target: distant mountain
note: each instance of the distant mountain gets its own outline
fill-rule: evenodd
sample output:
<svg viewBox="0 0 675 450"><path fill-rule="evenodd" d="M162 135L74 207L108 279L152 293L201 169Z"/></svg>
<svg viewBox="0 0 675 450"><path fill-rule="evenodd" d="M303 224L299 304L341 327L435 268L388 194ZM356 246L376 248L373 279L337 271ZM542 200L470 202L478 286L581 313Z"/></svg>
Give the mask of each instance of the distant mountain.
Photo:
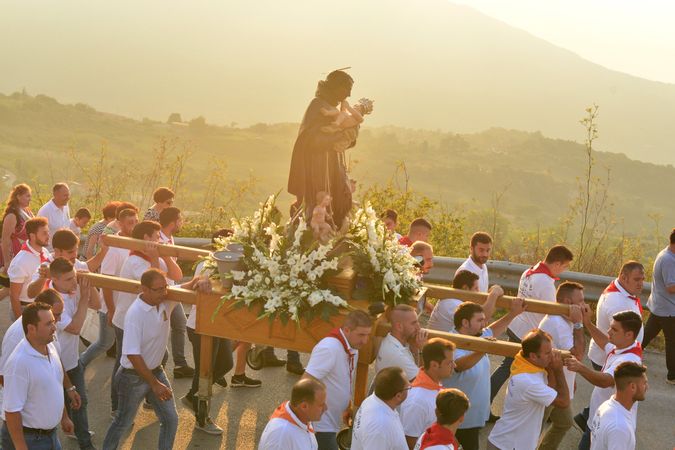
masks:
<svg viewBox="0 0 675 450"><path fill-rule="evenodd" d="M607 69L477 11L442 0L389 0L295 1L261 0L253 2L231 2L223 5L185 3L162 8L163 21L156 21L157 5L138 3L131 14L126 6L86 4L64 16L57 5L43 5L45 15L58 14L60 20L46 23L32 20L29 7L21 15L14 10L9 32L18 34L13 46L6 48L1 85L5 91L26 86L31 93L45 92L63 99L81 99L104 110L140 118L146 116L163 120L176 111L188 119L203 114L210 123L298 122L319 78L334 68L349 65L356 80L354 98L365 96L375 99L375 111L368 124L374 126L392 125L472 134L493 127L542 132L545 136L581 141L584 133L578 123L586 107L595 102L600 105L598 148L649 162L675 163L675 85L645 80Z"/></svg>
<svg viewBox="0 0 675 450"><path fill-rule="evenodd" d="M261 124L246 128L209 126L197 120L190 123L168 124L148 120L140 121L97 111L84 104L64 105L44 95L34 97L17 93L9 96L0 95L0 167L13 175L3 180L8 183L36 180L45 185L64 180L87 184L87 174L81 172L68 153L72 150L88 168L98 159L100 148L105 144L111 162L117 167L147 167L152 161L152 151L162 138L177 138L193 150L185 170L187 184L181 193L181 208L197 208L207 186L206 176L217 162L226 162L230 179L244 178L251 174L257 179L256 201L273 192L282 191L282 201L291 202L285 191L292 147L299 124ZM493 128L479 133L458 134L416 129L364 126L356 147L348 152L354 167L352 174L361 187L385 183L390 180L399 161L405 162L412 189L465 213L489 211L493 195L504 192L499 208L510 224L529 229L559 223L578 191L578 178L583 176L585 160L584 147L574 142L548 138L538 133ZM675 190L675 168L632 160L623 155L606 152L595 152L596 176L604 177L610 169L610 202L615 204L616 231L632 234L654 234L655 219L660 219L661 231L675 224L675 211L672 207L672 194ZM140 183L144 181L120 178L119 183ZM242 205L242 210L247 213L252 205Z"/></svg>

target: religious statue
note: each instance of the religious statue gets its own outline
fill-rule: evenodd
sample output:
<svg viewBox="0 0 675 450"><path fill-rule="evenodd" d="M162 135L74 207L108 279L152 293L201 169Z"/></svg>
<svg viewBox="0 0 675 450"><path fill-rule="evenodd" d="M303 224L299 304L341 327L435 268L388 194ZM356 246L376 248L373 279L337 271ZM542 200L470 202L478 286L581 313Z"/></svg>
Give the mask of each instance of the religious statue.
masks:
<svg viewBox="0 0 675 450"><path fill-rule="evenodd" d="M324 191L317 192L316 201L316 205L313 210L310 225L313 231L314 238L324 244L328 243L334 230L331 224L332 220L330 214L327 210L330 206L332 199L328 193Z"/></svg>

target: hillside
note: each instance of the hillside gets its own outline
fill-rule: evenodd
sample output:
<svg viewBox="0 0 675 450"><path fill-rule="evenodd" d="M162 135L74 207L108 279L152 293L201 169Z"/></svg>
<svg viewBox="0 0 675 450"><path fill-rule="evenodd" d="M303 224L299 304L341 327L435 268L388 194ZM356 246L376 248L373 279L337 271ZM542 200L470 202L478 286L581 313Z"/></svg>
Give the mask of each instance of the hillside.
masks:
<svg viewBox="0 0 675 450"><path fill-rule="evenodd" d="M212 124L298 122L319 78L332 69L349 65L356 80L353 97L368 96L376 101L370 125L442 130L458 133L476 133L492 127L530 131L557 138L577 140L580 135L577 121L584 108L594 102L601 106L599 150L623 153L636 160L675 164L675 128L670 124L675 114L675 85L646 80L609 70L468 7L454 5L449 0L343 0L338 7L326 0L310 2L285 2L263 0L251 2L165 4L151 1L136 3L132 11L127 5L84 2L65 15L57 3L41 5L41 14L56 20L35 22L32 8L13 7L4 12L0 25L12 45L4 46L1 91L12 92L25 86L30 93L43 92L71 102L83 101L102 110L140 119L145 116L162 121L175 111L189 119L202 115ZM161 22L156 20L158 9L163 12Z"/></svg>
<svg viewBox="0 0 675 450"><path fill-rule="evenodd" d="M64 105L44 95L34 97L18 93L8 96L0 95L0 166L16 176L16 181L40 182L46 184L63 179L83 183L85 178L75 167L69 154L70 149L86 162L93 163L98 157L102 144L108 148L111 160L117 168L142 168L151 163L152 150L162 138L177 138L194 151L186 167L186 186L181 195L183 207L197 207L206 187L205 175L218 162L227 162L229 179L245 178L251 173L256 179L256 198L285 188L291 150L297 131L297 124L256 125L248 128L220 127L200 124L172 125L150 121L138 121L97 111L83 104ZM399 161L406 162L411 188L465 212L488 210L493 195L505 191L500 207L502 213L514 224L529 229L558 222L577 191L577 178L583 173L585 158L583 146L573 142L547 138L541 134L493 128L479 133L458 135L436 131L365 126L357 146L351 153L354 176L362 187L390 180ZM634 161L621 154L598 152L594 155L600 177L608 167L611 171L610 193L616 206L617 219L628 233L652 232L654 225L648 214L659 214L663 225L669 227L675 220L671 196L675 189L675 171L673 167ZM120 179L120 183L129 184L143 180Z"/></svg>

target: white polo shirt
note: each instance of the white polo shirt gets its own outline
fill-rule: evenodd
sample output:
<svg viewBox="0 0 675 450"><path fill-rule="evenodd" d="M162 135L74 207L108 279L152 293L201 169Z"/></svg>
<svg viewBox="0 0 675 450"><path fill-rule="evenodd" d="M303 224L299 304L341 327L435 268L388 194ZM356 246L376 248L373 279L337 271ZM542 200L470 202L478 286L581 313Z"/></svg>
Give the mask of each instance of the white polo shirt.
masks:
<svg viewBox="0 0 675 450"><path fill-rule="evenodd" d="M352 432L352 437L351 450L408 450L408 447L403 428L397 412L374 394L372 394L363 401L355 417Z"/></svg>
<svg viewBox="0 0 675 450"><path fill-rule="evenodd" d="M326 385L327 401L327 409L320 421L313 424L316 432L338 432L342 427L342 415L349 405L352 395L352 383L354 382L359 350L349 347L349 351L353 356L353 369L350 374L349 359L341 342L332 337L327 337L319 341L313 349L307 366L305 370L308 374L322 381ZM343 339L347 340L340 329Z"/></svg>
<svg viewBox="0 0 675 450"><path fill-rule="evenodd" d="M601 404L596 413L593 419L590 427L591 433L591 450L635 450L636 446L636 442L633 413L616 400L613 395L608 400Z"/></svg>
<svg viewBox="0 0 675 450"><path fill-rule="evenodd" d="M62 417L64 405L63 382L63 369L57 351L52 343L48 344L48 356L40 353L32 347L28 341L23 339L6 362L4 378L4 391L3 408L5 412L20 412L22 416L22 424L26 427L49 430L58 426Z"/></svg>
<svg viewBox="0 0 675 450"><path fill-rule="evenodd" d="M556 302L556 290L555 283L556 279L549 274L542 262L540 262L532 268L525 271L520 278L518 293L519 297L552 302ZM513 319L508 327L521 341L525 335L533 329L537 328L544 317L544 314L528 312L523 312ZM540 270L544 270L544 272L537 272Z"/></svg>
<svg viewBox="0 0 675 450"><path fill-rule="evenodd" d="M166 348L170 331L170 316L176 302L165 301L155 307L146 303L138 296L129 308L125 315L124 332L122 351L121 364L124 368L133 369L133 365L129 362L128 355L140 355L149 369L153 370L161 364Z"/></svg>
<svg viewBox="0 0 675 450"><path fill-rule="evenodd" d="M629 297L630 294L621 286L618 279L615 279L599 298L596 310L596 324L597 328L606 333L609 328L613 315L619 312L629 310L641 315L640 309L637 305L635 300ZM592 339L589 346L588 355L589 359L598 365L604 365L606 353ZM642 326L636 340L642 344L644 330Z"/></svg>
<svg viewBox="0 0 675 450"><path fill-rule="evenodd" d="M121 269L123 264L129 256L129 250L116 247L109 247L108 251L105 256L101 264L100 273L106 275L110 275L119 277ZM107 313L107 307L104 302L99 312ZM113 302L116 298L119 291L113 291Z"/></svg>
<svg viewBox="0 0 675 450"><path fill-rule="evenodd" d="M449 332L455 328L454 321L454 314L459 305L463 303L461 300L455 299L442 299L437 302L433 309L426 328L445 332Z"/></svg>
<svg viewBox="0 0 675 450"><path fill-rule="evenodd" d="M455 273L455 277L459 271L463 270L467 270L479 276L478 285L479 283L479 292L488 292L489 286L489 278L487 264L483 264L483 267L479 267L473 260L471 257L468 257L459 267Z"/></svg>
<svg viewBox="0 0 675 450"><path fill-rule="evenodd" d="M378 353L375 363L375 374L381 370L388 367L401 367L404 371L408 380L411 380L416 377L419 371L419 367L416 363L408 345L404 345L389 332L382 341Z"/></svg>
<svg viewBox="0 0 675 450"><path fill-rule="evenodd" d="M2 349L0 357L0 375L4 375L4 367L7 361L10 356L18 346L21 341L25 338L25 334L23 330L22 322L22 318L20 317L14 321L6 331L2 339ZM55 335L55 339L52 343L57 351L60 355L60 348L57 334Z"/></svg>
<svg viewBox="0 0 675 450"><path fill-rule="evenodd" d="M502 416L496 423L488 437L489 441L498 448L503 449L532 450L536 449L541 429L545 408L553 403L557 396L557 392L547 385L547 377L545 373L540 372L536 373L521 373L510 377L504 404Z"/></svg>
<svg viewBox="0 0 675 450"><path fill-rule="evenodd" d="M420 437L436 420L436 398L442 386L429 378L422 369L420 373L413 383L413 387L409 391L406 400L400 405L399 414L405 436L414 437ZM417 380L424 381L424 385L418 385Z"/></svg>
<svg viewBox="0 0 675 450"><path fill-rule="evenodd" d="M129 255L122 265L120 270L119 277L134 280L140 281L142 274L146 271L151 268L151 263L139 256L135 255ZM114 297L115 305L115 311L112 321L115 326L124 330L126 312L137 297L137 294L124 292L117 292ZM166 263L160 257L159 262L159 269L166 273L167 269ZM167 279L169 285L174 284Z"/></svg>
<svg viewBox="0 0 675 450"><path fill-rule="evenodd" d="M19 298L20 301L26 303L34 301L27 294L27 290L33 275L37 270L41 263L41 259L51 263L52 259L51 254L43 247L41 253L32 248L28 242L26 242L27 250L20 250L12 260L8 269L7 273L11 283L23 283Z"/></svg>
<svg viewBox="0 0 675 450"><path fill-rule="evenodd" d="M49 227L49 235L50 233L48 249L52 250L51 241L52 237L56 231L62 228L70 229L70 218L69 207L67 204L61 208L54 204L53 198L44 205L39 209L37 216L47 218Z"/></svg>
<svg viewBox="0 0 675 450"><path fill-rule="evenodd" d="M624 362L634 362L642 365L641 350L638 343L634 342L632 345L624 349L618 350L613 344L608 343L605 348L606 361L601 372L609 374L614 378L614 372L619 365ZM614 386L603 388L596 386L592 391L589 408L589 418L587 423L590 428L596 412L601 404L610 399L615 390ZM637 401L633 406L633 413L636 420L637 414Z"/></svg>
<svg viewBox="0 0 675 450"><path fill-rule="evenodd" d="M318 450L318 444L314 433L302 422L298 418L291 409L287 401L284 406L288 418L272 417L266 426L263 432L259 443L258 450Z"/></svg>
<svg viewBox="0 0 675 450"><path fill-rule="evenodd" d="M574 347L573 324L562 317L558 315L545 315L538 327L552 336L552 344L555 349L567 351ZM570 399L574 398L574 385L576 376L576 372L568 370L567 367L563 367L563 371L569 390Z"/></svg>
<svg viewBox="0 0 675 450"><path fill-rule="evenodd" d="M186 322L186 326L193 330L197 329L196 328L197 305L193 304ZM205 275L210 276L212 272L211 270L204 270L204 262L202 261L197 264L195 271L194 270L195 275Z"/></svg>
<svg viewBox="0 0 675 450"><path fill-rule="evenodd" d="M64 302L64 309L61 315L61 319L56 323L57 327L57 335L61 348L61 359L65 370L68 371L78 366L79 357L79 334L73 334L64 330L72 321L77 309L80 297L80 287L78 285L74 293L65 293L59 292ZM53 284L51 281L48 286L53 289Z"/></svg>

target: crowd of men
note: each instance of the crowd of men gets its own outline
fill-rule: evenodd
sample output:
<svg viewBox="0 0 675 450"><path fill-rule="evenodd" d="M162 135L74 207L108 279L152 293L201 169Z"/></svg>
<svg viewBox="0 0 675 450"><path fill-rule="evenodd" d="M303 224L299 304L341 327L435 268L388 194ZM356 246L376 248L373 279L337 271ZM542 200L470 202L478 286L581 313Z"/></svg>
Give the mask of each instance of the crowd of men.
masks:
<svg viewBox="0 0 675 450"><path fill-rule="evenodd" d="M667 383L675 384L675 228L668 246L656 257L649 307L651 313L643 328L643 310L639 297L646 276L643 264L627 261L599 299L595 313L585 302L584 285L572 282L556 283L575 257L563 244L550 248L545 258L522 273L517 296L504 315L494 320L497 299L505 294L499 285L490 286L487 263L492 251L492 237L480 231L471 237L468 259L457 269L452 284L454 288L487 293L484 304L442 298L421 311L403 303L390 308L378 319L359 309L348 314L343 323L315 345L304 369L297 354L289 354L288 363L277 359L270 347L264 354L268 365L287 364L287 371L301 375L289 398L274 410L258 444L260 449L306 449L337 450L345 438L344 426L351 427L351 448L372 450L441 449L556 449L575 423L584 432L578 449L635 449L638 401L644 400L648 385L641 351L663 329L666 342ZM180 401L196 412L198 375L185 358L185 336L191 342L197 365L201 341L195 330L195 308L187 317L181 304L167 300L167 287L181 283L183 289L210 291L209 272L200 265L187 283L175 258L160 255L159 244L172 244L184 221L180 210L173 206L175 194L168 188L157 188L142 221L134 203L114 201L104 206L101 220L89 226L86 247L80 247L80 236L93 214L83 207L71 219L69 208L70 191L66 183L55 184L52 197L34 217L30 209L31 188L22 184L11 190L3 217L2 244L2 273L8 285L0 294L9 298L12 325L4 332L0 360L0 382L3 386L1 444L4 449L60 449L57 427L77 439L80 449L95 449L88 420L85 369L94 359L113 349L115 359L110 386L112 420L102 440L102 449L116 449L140 407L154 410L160 422L158 449L173 449L178 423L174 394L165 370L170 342L175 378L192 378L192 387ZM225 375L234 368L231 387L261 387L261 382L245 375L247 345L216 338L213 348L212 371L214 382L227 387ZM445 338L429 338L427 329L494 340L504 334L521 349L490 374L490 362L486 353L461 349ZM421 275L433 268L433 248L429 243L432 225L422 217L413 221L406 236L396 235L397 213L388 209L382 219L417 261ZM375 319L391 323L391 332L374 344L375 373L370 394L356 410L352 402L359 350L370 343ZM95 272L140 281L140 295L94 288L82 272ZM544 315L529 311L527 298L569 305L568 315ZM594 387L586 409L575 414L570 403L581 378ZM142 252L106 246L106 233L147 241ZM99 337L80 353L80 336L95 310ZM215 435L224 431L208 415L195 423L198 430ZM504 384L508 384L500 417L492 411L492 402ZM485 443L479 435L488 422L495 422ZM591 366L584 364L587 333L591 338L587 355ZM217 230L213 238L227 235L229 230Z"/></svg>

